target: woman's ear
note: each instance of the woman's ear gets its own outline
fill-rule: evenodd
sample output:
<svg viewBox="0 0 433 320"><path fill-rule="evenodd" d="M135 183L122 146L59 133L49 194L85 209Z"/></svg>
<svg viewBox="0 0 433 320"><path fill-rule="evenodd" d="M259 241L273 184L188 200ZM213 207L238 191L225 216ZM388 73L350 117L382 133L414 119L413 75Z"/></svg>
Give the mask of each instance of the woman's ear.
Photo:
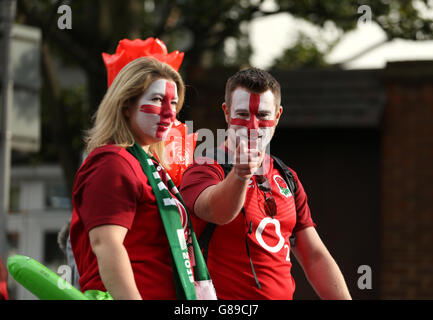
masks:
<svg viewBox="0 0 433 320"><path fill-rule="evenodd" d="M128 99L126 103L124 104L123 113L123 114L128 121L131 117L132 117L134 108L134 105L135 107L137 103L137 99L135 98L131 99Z"/></svg>
<svg viewBox="0 0 433 320"><path fill-rule="evenodd" d="M131 115L131 112L129 107L124 107L123 109L123 113L126 119L129 119Z"/></svg>

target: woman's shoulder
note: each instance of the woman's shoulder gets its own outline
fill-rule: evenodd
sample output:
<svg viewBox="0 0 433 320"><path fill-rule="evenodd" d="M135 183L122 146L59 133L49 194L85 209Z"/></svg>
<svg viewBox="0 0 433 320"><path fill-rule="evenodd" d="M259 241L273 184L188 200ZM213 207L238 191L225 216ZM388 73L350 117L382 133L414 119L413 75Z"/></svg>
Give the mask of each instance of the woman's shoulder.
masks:
<svg viewBox="0 0 433 320"><path fill-rule="evenodd" d="M126 152L126 149L117 145L112 144L108 144L96 148L89 153L86 159L90 159L94 157L96 157L100 155L105 155L118 154L122 152L122 150L125 150Z"/></svg>
<svg viewBox="0 0 433 320"><path fill-rule="evenodd" d="M84 163L89 162L100 161L102 158L104 161L125 162L125 161L129 163L134 164L138 163L138 161L132 154L128 152L126 148L116 145L112 144L108 144L97 148L90 152L84 161Z"/></svg>
<svg viewBox="0 0 433 320"><path fill-rule="evenodd" d="M81 172L97 171L102 173L113 174L122 172L123 174L127 173L133 174L137 165L138 161L124 148L116 145L109 144L96 148L92 151L91 151L84 161L79 170Z"/></svg>
<svg viewBox="0 0 433 320"><path fill-rule="evenodd" d="M141 187L144 178L142 173L138 169L137 165L138 161L124 148L113 145L106 145L94 149L86 158L76 174L74 186L79 189L83 186L92 183L97 183L102 186L107 186L119 183L121 184L130 183Z"/></svg>

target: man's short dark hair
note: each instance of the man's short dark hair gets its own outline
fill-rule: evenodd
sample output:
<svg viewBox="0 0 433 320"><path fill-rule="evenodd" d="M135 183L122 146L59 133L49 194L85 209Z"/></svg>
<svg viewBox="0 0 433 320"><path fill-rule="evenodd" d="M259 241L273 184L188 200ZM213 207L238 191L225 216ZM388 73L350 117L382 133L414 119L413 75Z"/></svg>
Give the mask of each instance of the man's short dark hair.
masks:
<svg viewBox="0 0 433 320"><path fill-rule="evenodd" d="M227 80L225 92L225 102L230 109L231 103L232 93L239 87L244 88L251 92L255 93L260 94L268 90L272 92L275 98L276 108L281 105L281 90L280 85L276 79L269 73L263 70L256 68L248 68L250 69L245 69L238 72L232 76Z"/></svg>

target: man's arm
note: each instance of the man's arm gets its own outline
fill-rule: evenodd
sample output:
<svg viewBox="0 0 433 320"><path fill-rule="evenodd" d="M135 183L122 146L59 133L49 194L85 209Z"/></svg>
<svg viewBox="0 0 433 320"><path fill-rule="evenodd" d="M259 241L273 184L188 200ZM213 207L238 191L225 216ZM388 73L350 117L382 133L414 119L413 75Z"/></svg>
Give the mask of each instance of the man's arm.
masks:
<svg viewBox="0 0 433 320"><path fill-rule="evenodd" d="M309 227L296 232L296 245L292 250L296 258L301 265L308 280L321 299L338 300L347 300L351 298L343 276L338 266L323 243L314 227Z"/></svg>
<svg viewBox="0 0 433 320"><path fill-rule="evenodd" d="M134 277L132 268L127 251L123 244L124 239L128 230L124 227L117 225L101 225L90 230L89 237L92 249L97 258L99 272L105 287L116 300L141 300L141 296L137 288Z"/></svg>
<svg viewBox="0 0 433 320"><path fill-rule="evenodd" d="M237 215L240 211L244 203L249 180L243 181L237 177L233 169L232 169L225 179L216 185L210 186L201 192L194 205L194 213L200 218L206 221L221 225L231 222Z"/></svg>
<svg viewBox="0 0 433 320"><path fill-rule="evenodd" d="M261 153L256 150L247 149L244 142L240 142L236 150L235 163L233 168L224 180L217 184L209 187L202 191L196 200L194 206L194 213L200 218L206 221L221 225L229 223L234 219L240 211L244 203L248 184L251 177L261 165L262 157ZM241 161L241 159L247 159L247 161Z"/></svg>

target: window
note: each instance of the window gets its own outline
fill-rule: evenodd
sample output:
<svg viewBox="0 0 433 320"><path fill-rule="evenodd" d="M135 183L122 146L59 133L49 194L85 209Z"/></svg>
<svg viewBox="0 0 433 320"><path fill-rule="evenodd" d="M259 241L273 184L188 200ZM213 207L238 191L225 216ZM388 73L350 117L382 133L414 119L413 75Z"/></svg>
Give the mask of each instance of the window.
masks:
<svg viewBox="0 0 433 320"><path fill-rule="evenodd" d="M46 207L52 209L72 209L71 197L67 193L65 184L59 181L46 181Z"/></svg>

